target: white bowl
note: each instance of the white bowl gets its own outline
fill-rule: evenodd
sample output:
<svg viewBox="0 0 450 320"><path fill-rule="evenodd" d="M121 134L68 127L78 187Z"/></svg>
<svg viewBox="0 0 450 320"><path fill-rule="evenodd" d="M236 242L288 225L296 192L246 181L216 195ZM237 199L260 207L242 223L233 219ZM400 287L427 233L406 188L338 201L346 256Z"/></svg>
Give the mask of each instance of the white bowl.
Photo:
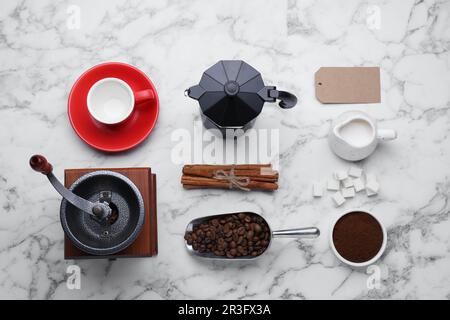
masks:
<svg viewBox="0 0 450 320"><path fill-rule="evenodd" d="M386 230L384 226L379 219L377 219L375 215L370 211L365 209L355 208L356 209L347 210L338 216L334 221L331 226L329 235L330 241L330 246L333 252L338 259L343 263L355 269L363 271L369 266L375 263L383 254L386 248L387 240L387 234ZM350 261L341 256L335 247L333 240L333 234L334 228L338 220L345 215L352 212L363 212L368 214L372 216L379 224L382 230L383 236L383 241L380 249L378 253L374 257L367 261L358 263Z"/></svg>

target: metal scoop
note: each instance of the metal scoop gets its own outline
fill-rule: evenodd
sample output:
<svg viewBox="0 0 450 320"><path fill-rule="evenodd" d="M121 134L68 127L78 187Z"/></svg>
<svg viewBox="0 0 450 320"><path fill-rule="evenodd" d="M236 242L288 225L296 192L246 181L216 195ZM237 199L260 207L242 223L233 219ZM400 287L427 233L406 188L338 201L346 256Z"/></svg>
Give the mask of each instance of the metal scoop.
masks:
<svg viewBox="0 0 450 320"><path fill-rule="evenodd" d="M272 238L276 237L295 238L317 238L320 234L320 230L315 227L298 228L294 229L280 230L272 231L269 224L267 222L261 215L251 212L237 212L235 213L231 213L216 215L207 216L195 219L190 222L189 223L186 228L186 232L193 231L194 226L198 225L207 221L217 218L227 217L231 215L237 215L241 213L255 216L260 217L269 229L270 238L268 239L269 243L264 251L260 255L256 256L244 256L229 258L226 256L218 256L210 252L200 252L193 249L192 245L189 245L185 239L186 248L188 252L194 256L205 258L215 259L220 260L252 260L257 258L263 255L267 251L270 246L272 242Z"/></svg>

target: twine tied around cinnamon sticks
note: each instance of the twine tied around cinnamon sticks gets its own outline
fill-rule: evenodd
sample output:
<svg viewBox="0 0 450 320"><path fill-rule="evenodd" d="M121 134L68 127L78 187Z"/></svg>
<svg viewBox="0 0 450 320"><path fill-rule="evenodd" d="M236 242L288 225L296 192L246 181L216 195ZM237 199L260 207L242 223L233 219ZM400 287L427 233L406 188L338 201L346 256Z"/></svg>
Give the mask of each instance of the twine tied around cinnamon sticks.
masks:
<svg viewBox="0 0 450 320"><path fill-rule="evenodd" d="M234 167L232 167L229 173L223 170L219 170L215 171L214 178L220 180L224 180L229 181L229 188L231 189L234 187L244 191L250 191L250 189L245 187L250 183L250 178L248 177L238 177L236 176L234 171Z"/></svg>
<svg viewBox="0 0 450 320"><path fill-rule="evenodd" d="M185 188L189 189L198 188L212 188L235 189L248 191L253 190L266 190L270 191L278 189L278 172L272 169L271 164L244 164L222 165L202 165L195 164L193 165L185 165L183 168L183 174L181 178L181 182Z"/></svg>

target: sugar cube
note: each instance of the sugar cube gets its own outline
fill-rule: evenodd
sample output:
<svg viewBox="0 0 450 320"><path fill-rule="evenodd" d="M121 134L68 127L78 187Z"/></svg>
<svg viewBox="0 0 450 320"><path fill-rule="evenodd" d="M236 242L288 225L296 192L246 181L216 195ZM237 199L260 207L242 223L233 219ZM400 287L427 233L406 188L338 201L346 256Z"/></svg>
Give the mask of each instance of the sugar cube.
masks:
<svg viewBox="0 0 450 320"><path fill-rule="evenodd" d="M361 178L355 178L357 179L353 179L353 185L356 192L359 192L365 189L364 184Z"/></svg>
<svg viewBox="0 0 450 320"><path fill-rule="evenodd" d="M378 181L370 180L366 182L366 189L373 193L378 193L379 187Z"/></svg>
<svg viewBox="0 0 450 320"><path fill-rule="evenodd" d="M329 181L328 179L327 185L327 189L333 191L337 191L341 188L340 187L339 181L338 181L334 179L330 179Z"/></svg>
<svg viewBox="0 0 450 320"><path fill-rule="evenodd" d="M352 179L348 177L346 179L342 180L342 184L344 188L348 188L353 186L353 179Z"/></svg>
<svg viewBox="0 0 450 320"><path fill-rule="evenodd" d="M337 180L341 181L347 178L348 176L347 172L343 171L338 171L334 173L334 178Z"/></svg>
<svg viewBox="0 0 450 320"><path fill-rule="evenodd" d="M360 168L353 166L349 169L348 173L351 177L358 178L360 178L362 176L363 170Z"/></svg>
<svg viewBox="0 0 450 320"><path fill-rule="evenodd" d="M366 193L368 197L370 197L376 195L377 193L370 190L371 189L366 188Z"/></svg>
<svg viewBox="0 0 450 320"><path fill-rule="evenodd" d="M320 183L316 182L314 182L313 185L313 197L322 197L323 193L322 187Z"/></svg>
<svg viewBox="0 0 450 320"><path fill-rule="evenodd" d="M346 201L344 197L342 196L341 192L337 191L332 197L332 198L335 203L335 205L339 207L340 206Z"/></svg>
<svg viewBox="0 0 450 320"><path fill-rule="evenodd" d="M345 198L351 198L355 196L355 189L352 187L348 188L345 188L341 190L342 196Z"/></svg>

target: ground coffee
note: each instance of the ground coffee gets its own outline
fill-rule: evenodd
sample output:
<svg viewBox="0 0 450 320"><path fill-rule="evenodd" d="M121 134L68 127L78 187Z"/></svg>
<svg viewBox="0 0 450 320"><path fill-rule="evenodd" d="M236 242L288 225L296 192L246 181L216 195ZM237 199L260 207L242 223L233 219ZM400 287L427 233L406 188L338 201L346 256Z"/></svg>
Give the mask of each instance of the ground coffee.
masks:
<svg viewBox="0 0 450 320"><path fill-rule="evenodd" d="M226 215L206 221L193 227L193 231L187 231L184 237L188 245L192 245L193 249L202 253L208 252L220 257L226 257L232 259L238 257L243 257L248 256L255 257L261 254L267 249L270 239L270 230L268 226L262 218L254 214L248 213L240 213Z"/></svg>
<svg viewBox="0 0 450 320"><path fill-rule="evenodd" d="M383 231L378 221L371 215L365 212L351 212L341 217L334 226L333 233L333 242L336 249L343 258L352 262L359 263L368 261L374 257L380 250L383 242Z"/></svg>

